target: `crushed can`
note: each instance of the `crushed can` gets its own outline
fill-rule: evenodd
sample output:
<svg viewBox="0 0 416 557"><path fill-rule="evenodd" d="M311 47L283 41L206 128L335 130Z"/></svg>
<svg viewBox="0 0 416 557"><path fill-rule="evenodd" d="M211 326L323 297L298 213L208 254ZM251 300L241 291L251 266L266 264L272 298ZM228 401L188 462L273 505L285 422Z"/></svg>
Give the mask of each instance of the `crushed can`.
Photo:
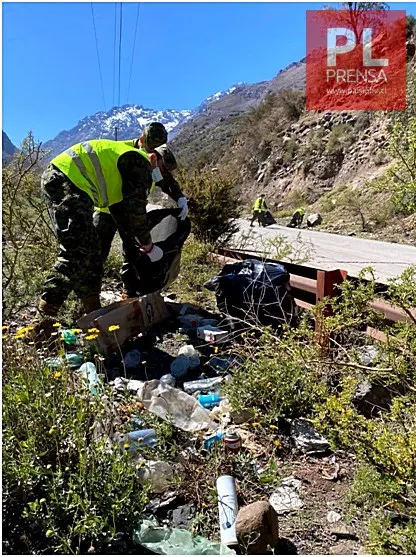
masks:
<svg viewBox="0 0 416 557"><path fill-rule="evenodd" d="M241 448L242 445L240 436L235 432L228 432L223 435L223 442L225 446L225 448L231 452L236 453L238 453Z"/></svg>

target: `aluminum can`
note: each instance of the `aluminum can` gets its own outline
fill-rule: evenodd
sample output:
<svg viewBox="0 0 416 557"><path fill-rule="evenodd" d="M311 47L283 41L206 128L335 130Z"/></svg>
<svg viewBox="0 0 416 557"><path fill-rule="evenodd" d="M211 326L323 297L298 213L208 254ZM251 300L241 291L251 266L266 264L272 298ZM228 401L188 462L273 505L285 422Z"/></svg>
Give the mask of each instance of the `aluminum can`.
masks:
<svg viewBox="0 0 416 557"><path fill-rule="evenodd" d="M224 434L223 438L223 442L227 450L237 453L241 448L242 445L240 436L235 432L229 432Z"/></svg>

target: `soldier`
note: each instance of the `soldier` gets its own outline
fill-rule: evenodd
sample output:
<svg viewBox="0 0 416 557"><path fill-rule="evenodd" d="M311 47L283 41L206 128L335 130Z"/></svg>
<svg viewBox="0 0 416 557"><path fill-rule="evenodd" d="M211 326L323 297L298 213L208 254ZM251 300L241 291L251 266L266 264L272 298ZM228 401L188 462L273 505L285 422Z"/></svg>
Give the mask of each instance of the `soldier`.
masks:
<svg viewBox="0 0 416 557"><path fill-rule="evenodd" d="M186 218L188 211L187 201L182 192L178 183L171 173L177 168L177 162L170 148L166 144L156 148L155 151L157 158L157 169L153 169L153 175L154 183L165 193L171 197L178 205L182 210L179 216L182 220ZM101 248L102 258L104 262L107 258L110 251L111 245L117 230L117 225L107 208L102 209L96 208L94 215L94 224L101 242ZM122 271L122 277L124 285L124 290L123 295L126 297L132 297L136 295L134 285L135 279L131 269L130 257L134 257L135 249L134 240L127 236L120 230L118 230L123 244L124 263ZM160 170L160 175L156 170L158 169Z"/></svg>
<svg viewBox="0 0 416 557"><path fill-rule="evenodd" d="M99 296L104 263L101 251L101 243L93 223L94 206L100 208L107 207L119 230L134 241L135 247L145 253L152 262L160 261L163 251L152 243L146 220L146 209L147 197L152 184L152 170L149 155L154 149L167 142L167 131L161 123L153 122L144 129L141 137L133 143L107 140L96 140L86 141L73 146L54 158L43 174L41 181L49 212L59 244L58 259L46 279L34 323L34 337L43 333L44 338L50 335L57 313L72 289L80 299L83 311L88 313L100 307Z"/></svg>
<svg viewBox="0 0 416 557"><path fill-rule="evenodd" d="M267 209L267 205L265 201L265 195L263 192L255 201L253 207L253 215L249 226L253 226L253 222L257 217L259 225L260 226L266 227L265 220L265 214Z"/></svg>

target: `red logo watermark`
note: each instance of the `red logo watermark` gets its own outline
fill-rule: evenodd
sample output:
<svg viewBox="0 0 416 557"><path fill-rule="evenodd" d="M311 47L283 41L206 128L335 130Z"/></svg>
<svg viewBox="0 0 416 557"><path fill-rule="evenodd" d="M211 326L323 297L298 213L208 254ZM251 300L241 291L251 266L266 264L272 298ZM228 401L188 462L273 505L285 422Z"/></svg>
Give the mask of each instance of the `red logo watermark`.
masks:
<svg viewBox="0 0 416 557"><path fill-rule="evenodd" d="M404 110L406 106L406 12L399 10L340 10L325 9L307 12L306 100L306 109L311 110Z"/></svg>

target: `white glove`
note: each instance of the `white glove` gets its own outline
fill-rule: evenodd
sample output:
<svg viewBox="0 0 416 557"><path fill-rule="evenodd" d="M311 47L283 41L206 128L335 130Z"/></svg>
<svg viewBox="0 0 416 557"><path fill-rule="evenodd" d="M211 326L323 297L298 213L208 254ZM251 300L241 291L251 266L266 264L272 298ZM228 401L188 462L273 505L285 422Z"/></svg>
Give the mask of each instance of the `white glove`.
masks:
<svg viewBox="0 0 416 557"><path fill-rule="evenodd" d="M152 170L152 181L156 183L164 179L163 178L160 168L159 170L159 167L157 167Z"/></svg>
<svg viewBox="0 0 416 557"><path fill-rule="evenodd" d="M180 209L182 209L182 210L179 216L180 219L183 220L185 219L188 213L188 203L186 198L184 197L182 197L178 199L177 204Z"/></svg>
<svg viewBox="0 0 416 557"><path fill-rule="evenodd" d="M149 252L147 254L151 262L156 262L162 259L163 255L163 250L159 247L155 245L153 245L152 250Z"/></svg>
<svg viewBox="0 0 416 557"><path fill-rule="evenodd" d="M141 251L147 255L151 261L152 262L156 262L160 260L163 256L163 250L159 247L153 244L151 250L147 251L143 248L141 248Z"/></svg>

